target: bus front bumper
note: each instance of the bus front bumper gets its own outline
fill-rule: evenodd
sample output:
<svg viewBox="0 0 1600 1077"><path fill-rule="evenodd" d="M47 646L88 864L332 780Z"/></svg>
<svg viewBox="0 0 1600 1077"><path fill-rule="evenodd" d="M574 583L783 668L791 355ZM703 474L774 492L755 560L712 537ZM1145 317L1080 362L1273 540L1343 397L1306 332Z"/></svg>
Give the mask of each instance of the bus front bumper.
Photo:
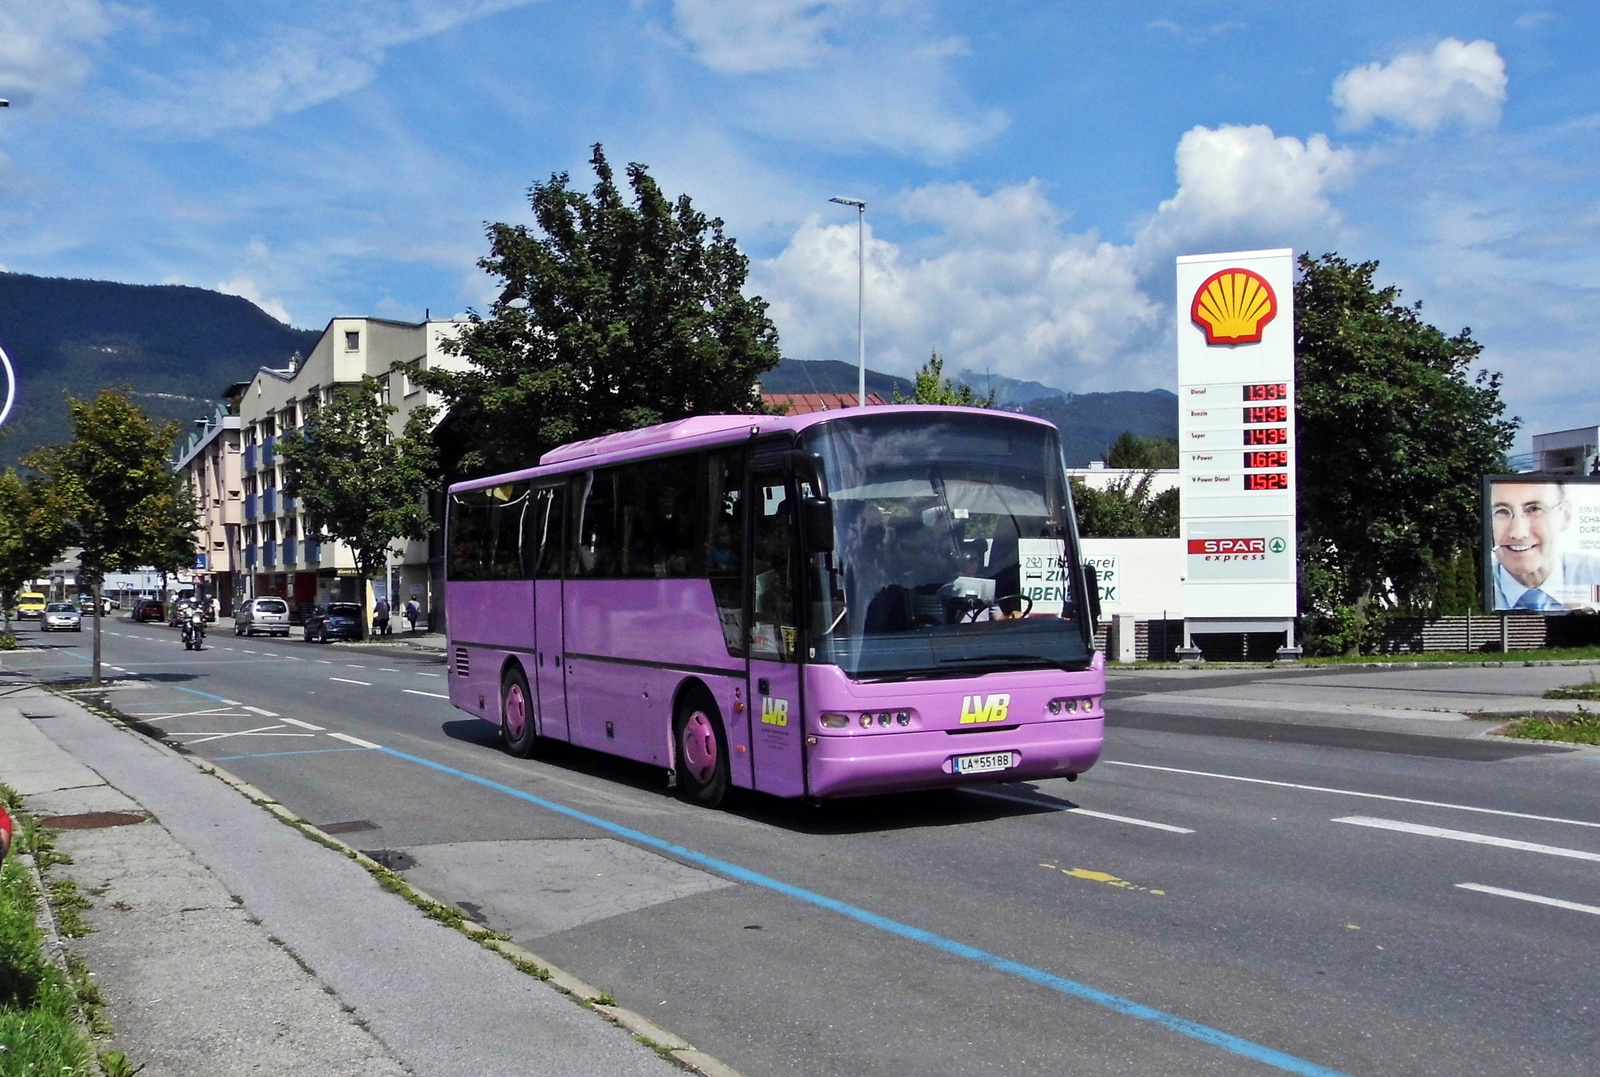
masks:
<svg viewBox="0 0 1600 1077"><path fill-rule="evenodd" d="M1035 723L977 733L952 734L941 730L818 737L808 750L811 795L821 797L851 796L1062 777L1086 772L1098 760L1103 744L1104 718L1100 717ZM1011 752L1011 765L1002 770L965 774L955 771L956 757L985 756Z"/></svg>

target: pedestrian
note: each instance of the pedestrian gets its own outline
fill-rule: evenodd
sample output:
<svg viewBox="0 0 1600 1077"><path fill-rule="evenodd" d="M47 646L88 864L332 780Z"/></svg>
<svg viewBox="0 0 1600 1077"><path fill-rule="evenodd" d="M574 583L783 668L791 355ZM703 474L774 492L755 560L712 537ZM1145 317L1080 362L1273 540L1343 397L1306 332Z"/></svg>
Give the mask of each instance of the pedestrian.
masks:
<svg viewBox="0 0 1600 1077"><path fill-rule="evenodd" d="M414 633L416 629L416 625L420 615L420 605L414 597L407 601L404 607L404 614L409 623L410 631Z"/></svg>
<svg viewBox="0 0 1600 1077"><path fill-rule="evenodd" d="M0 804L0 862L2 862L10 848L13 836L13 823L3 804Z"/></svg>
<svg viewBox="0 0 1600 1077"><path fill-rule="evenodd" d="M380 597L377 601L374 611L374 627L376 635L386 636L390 634L390 606L386 597Z"/></svg>
<svg viewBox="0 0 1600 1077"><path fill-rule="evenodd" d="M213 595L210 601L210 611L211 615L210 619L214 622L218 620L220 616L220 611L221 607L219 598Z"/></svg>

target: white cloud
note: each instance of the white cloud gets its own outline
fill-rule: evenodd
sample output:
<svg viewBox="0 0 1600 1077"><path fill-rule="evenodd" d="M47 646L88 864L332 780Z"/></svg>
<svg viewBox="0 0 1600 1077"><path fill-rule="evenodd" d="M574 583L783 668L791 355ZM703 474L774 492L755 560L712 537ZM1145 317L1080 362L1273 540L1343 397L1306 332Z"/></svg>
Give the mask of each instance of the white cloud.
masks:
<svg viewBox="0 0 1600 1077"><path fill-rule="evenodd" d="M119 10L98 0L0 0L0 95L20 105L35 99L56 100L71 94L89 77L92 67L88 54L102 43L115 27Z"/></svg>
<svg viewBox="0 0 1600 1077"><path fill-rule="evenodd" d="M1514 20L1514 24L1518 29L1527 30L1539 29L1556 18L1555 13L1548 11L1528 12Z"/></svg>
<svg viewBox="0 0 1600 1077"><path fill-rule="evenodd" d="M286 324L293 324L288 312L280 300L262 295L261 289L254 280L248 277L241 276L212 285L214 290L226 294L239 296L250 301L274 318Z"/></svg>
<svg viewBox="0 0 1600 1077"><path fill-rule="evenodd" d="M1061 230L1063 215L1032 181L983 194L966 184L935 184L905 193L890 208L907 218L937 226L938 236L924 251L910 251L869 233L867 242L866 309L868 362L877 368L909 372L936 349L947 358L950 369L985 369L1072 388L1155 385L1166 381L1158 342L1166 330L1162 308L1138 289L1130 249ZM752 285L770 300L786 353L800 359L849 358L854 354L857 258L854 224L824 224L812 216L779 256L754 266Z"/></svg>
<svg viewBox="0 0 1600 1077"><path fill-rule="evenodd" d="M1328 195L1353 171L1355 160L1351 150L1335 147L1320 133L1303 141L1292 136L1276 136L1270 127L1225 125L1215 130L1200 125L1183 134L1176 151L1178 191L1163 203L1141 231L1137 243L1143 265L1151 266L1208 244L1237 249L1252 246L1304 245L1335 233L1341 220Z"/></svg>
<svg viewBox="0 0 1600 1077"><path fill-rule="evenodd" d="M374 79L389 50L445 32L461 25L534 2L530 0L373 0L359 5L333 4L308 7L295 19L271 20L266 9L256 8L236 21L237 39L220 49L206 26L171 28L168 37L185 46L181 61L165 65L173 74L137 73L137 89L124 91L110 104L130 123L183 139L205 138L224 130L260 125L278 114L295 113L362 88ZM187 33L198 35L195 41L178 42Z"/></svg>
<svg viewBox="0 0 1600 1077"><path fill-rule="evenodd" d="M674 26L697 59L712 69L723 73L738 74L811 66L837 49L828 37L838 24L842 10L856 0L674 0Z"/></svg>
<svg viewBox="0 0 1600 1077"><path fill-rule="evenodd" d="M1376 62L1345 72L1334 81L1332 101L1340 111L1340 128L1347 130L1363 130L1378 120L1386 120L1398 127L1429 135L1445 125L1458 124L1468 128L1489 128L1498 123L1508 81L1504 62L1493 42L1481 39L1467 44L1455 38L1445 38L1430 52L1403 53L1386 65Z"/></svg>

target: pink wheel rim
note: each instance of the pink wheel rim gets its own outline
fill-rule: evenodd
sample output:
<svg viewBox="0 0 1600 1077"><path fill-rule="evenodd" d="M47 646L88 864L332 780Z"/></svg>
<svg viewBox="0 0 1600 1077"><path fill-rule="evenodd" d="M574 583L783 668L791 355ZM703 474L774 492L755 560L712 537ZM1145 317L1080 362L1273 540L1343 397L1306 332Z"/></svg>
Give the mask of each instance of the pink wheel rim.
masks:
<svg viewBox="0 0 1600 1077"><path fill-rule="evenodd" d="M519 740L526 732L528 720L526 701L521 685L514 683L508 687L505 698L505 725L508 736L513 740Z"/></svg>
<svg viewBox="0 0 1600 1077"><path fill-rule="evenodd" d="M704 784L709 781L717 768L718 754L714 725L709 717L701 711L695 711L689 715L681 733L682 765L697 783Z"/></svg>

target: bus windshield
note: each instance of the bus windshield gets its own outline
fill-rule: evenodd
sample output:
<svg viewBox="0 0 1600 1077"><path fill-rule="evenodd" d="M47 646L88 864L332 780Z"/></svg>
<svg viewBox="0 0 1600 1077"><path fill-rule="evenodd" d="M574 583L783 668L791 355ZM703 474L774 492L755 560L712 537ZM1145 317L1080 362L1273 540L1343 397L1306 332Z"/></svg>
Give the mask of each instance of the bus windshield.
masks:
<svg viewBox="0 0 1600 1077"><path fill-rule="evenodd" d="M1077 552L1065 492L1065 476L1055 430L997 415L904 413L842 417L809 429L804 447L821 459L823 485L833 508L834 552L813 557L816 582L811 620L812 661L837 664L849 675L861 677L960 675L1017 668L1084 668L1091 656L1086 617L1077 597Z"/></svg>

